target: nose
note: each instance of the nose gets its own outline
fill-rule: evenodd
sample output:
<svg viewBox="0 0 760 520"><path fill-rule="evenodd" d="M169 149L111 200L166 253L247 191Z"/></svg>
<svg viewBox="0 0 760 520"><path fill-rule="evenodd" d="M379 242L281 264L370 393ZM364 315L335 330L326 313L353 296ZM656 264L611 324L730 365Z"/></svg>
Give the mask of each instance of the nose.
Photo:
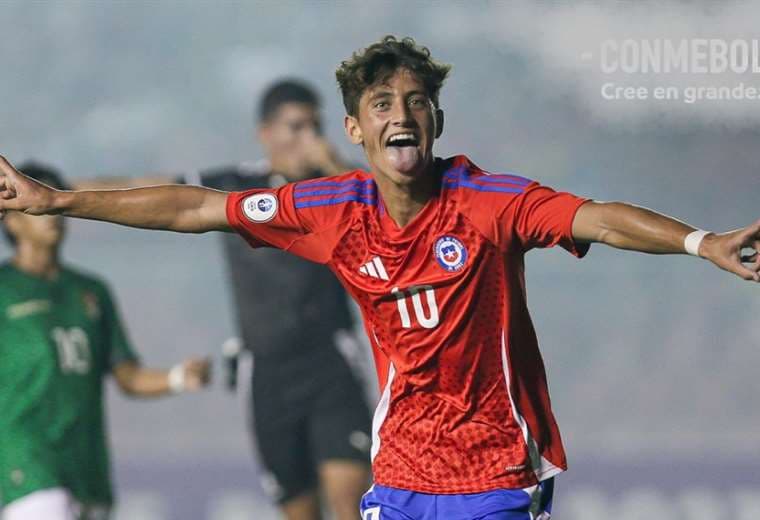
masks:
<svg viewBox="0 0 760 520"><path fill-rule="evenodd" d="M297 131L297 136L301 139L306 140L310 140L316 137L316 133L312 125L304 125Z"/></svg>
<svg viewBox="0 0 760 520"><path fill-rule="evenodd" d="M395 126L406 127L412 126L414 120L412 116L411 111L407 103L402 100L399 100L393 103L391 117L392 124Z"/></svg>

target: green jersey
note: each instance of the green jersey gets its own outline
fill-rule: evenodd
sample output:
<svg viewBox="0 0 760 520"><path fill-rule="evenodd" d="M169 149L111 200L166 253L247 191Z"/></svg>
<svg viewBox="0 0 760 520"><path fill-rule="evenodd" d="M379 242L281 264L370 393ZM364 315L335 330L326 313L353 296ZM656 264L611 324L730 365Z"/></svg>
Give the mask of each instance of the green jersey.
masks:
<svg viewBox="0 0 760 520"><path fill-rule="evenodd" d="M136 361L107 288L103 282L63 267L55 280L46 280L25 274L9 263L0 266L0 502L8 503L34 491L52 487L65 487L81 502L109 505L113 502L104 418L103 380L113 367L124 361Z"/></svg>

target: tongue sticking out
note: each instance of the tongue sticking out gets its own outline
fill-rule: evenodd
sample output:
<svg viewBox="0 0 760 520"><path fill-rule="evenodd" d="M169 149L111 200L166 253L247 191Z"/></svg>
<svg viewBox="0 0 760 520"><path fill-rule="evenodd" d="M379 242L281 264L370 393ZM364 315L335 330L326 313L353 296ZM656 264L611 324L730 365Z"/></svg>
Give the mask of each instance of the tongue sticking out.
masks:
<svg viewBox="0 0 760 520"><path fill-rule="evenodd" d="M398 171L402 173L412 173L420 160L420 154L418 148L415 146L387 146L386 151L387 157L391 165Z"/></svg>

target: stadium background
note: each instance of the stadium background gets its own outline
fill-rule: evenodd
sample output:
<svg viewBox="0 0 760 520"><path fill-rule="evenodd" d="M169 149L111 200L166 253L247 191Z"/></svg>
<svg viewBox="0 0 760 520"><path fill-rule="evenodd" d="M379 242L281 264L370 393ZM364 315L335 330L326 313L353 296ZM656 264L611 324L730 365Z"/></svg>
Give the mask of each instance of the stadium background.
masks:
<svg viewBox="0 0 760 520"><path fill-rule="evenodd" d="M752 37L759 9L748 3L668 3L535 6L531 3L323 2L246 3L176 2L4 2L0 3L0 151L15 163L34 157L60 167L71 177L177 172L259 158L252 131L252 102L270 81L285 74L310 78L324 94L326 131L344 155L361 162L362 154L342 137L342 109L332 73L340 59L387 33L414 36L439 59L455 66L441 97L448 124L436 152L443 156L464 152L486 169L515 171L555 187L598 199L633 201L710 229L727 230L760 218L759 102L650 103L602 101L598 88L604 80L595 55L604 38ZM659 258L596 247L580 262L559 251L530 252L527 271L530 304L546 363L555 408L568 451L571 470L560 478L556 501L562 520L665 518L760 518L760 446L758 289L692 258ZM228 520L275 518L258 485L247 438L243 400L226 394L218 378L211 392L158 402L134 403L109 390L110 425L120 503L119 520ZM185 355L216 352L233 330L219 237L147 233L97 223L71 222L65 259L103 275L114 285L133 341L147 362L166 366ZM682 76L667 81L733 81L738 78ZM633 76L622 79L632 84L653 79ZM584 51L595 52L591 63L579 58Z"/></svg>

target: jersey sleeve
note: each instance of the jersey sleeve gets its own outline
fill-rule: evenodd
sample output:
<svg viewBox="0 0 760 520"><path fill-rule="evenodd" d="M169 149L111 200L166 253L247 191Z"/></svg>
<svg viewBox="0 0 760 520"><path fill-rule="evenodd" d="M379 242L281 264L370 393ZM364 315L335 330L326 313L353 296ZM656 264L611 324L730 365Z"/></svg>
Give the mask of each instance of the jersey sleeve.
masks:
<svg viewBox="0 0 760 520"><path fill-rule="evenodd" d="M272 247L287 251L309 260L320 263L327 263L331 256L334 243L324 229L326 225L324 218L319 218L318 212L297 209L294 199L294 191L298 183L291 183L276 189L255 189L239 192L232 192L228 195L226 208L228 224L254 248L263 247Z"/></svg>
<svg viewBox="0 0 760 520"><path fill-rule="evenodd" d="M572 224L578 208L590 199L582 198L566 192L559 192L531 180L515 176L499 176L493 175L488 177L478 177L473 180L459 180L459 186L469 187L462 194L463 204L472 222L496 245L503 251L527 251L534 248L545 248L559 245L577 257L584 257L590 245L576 242L572 235Z"/></svg>
<svg viewBox="0 0 760 520"><path fill-rule="evenodd" d="M101 294L101 300L102 316L104 331L104 336L107 343L107 356L105 369L109 372L120 363L129 361L134 362L139 362L139 358L132 347L122 323L117 307L107 287L102 287Z"/></svg>
<svg viewBox="0 0 760 520"><path fill-rule="evenodd" d="M577 257L582 257L588 252L589 244L575 242L572 233L572 224L577 211L588 199L565 192L559 192L533 181L524 191L513 199L500 216L501 227L505 228L503 234L517 240L524 251L536 248L546 248L558 245Z"/></svg>

